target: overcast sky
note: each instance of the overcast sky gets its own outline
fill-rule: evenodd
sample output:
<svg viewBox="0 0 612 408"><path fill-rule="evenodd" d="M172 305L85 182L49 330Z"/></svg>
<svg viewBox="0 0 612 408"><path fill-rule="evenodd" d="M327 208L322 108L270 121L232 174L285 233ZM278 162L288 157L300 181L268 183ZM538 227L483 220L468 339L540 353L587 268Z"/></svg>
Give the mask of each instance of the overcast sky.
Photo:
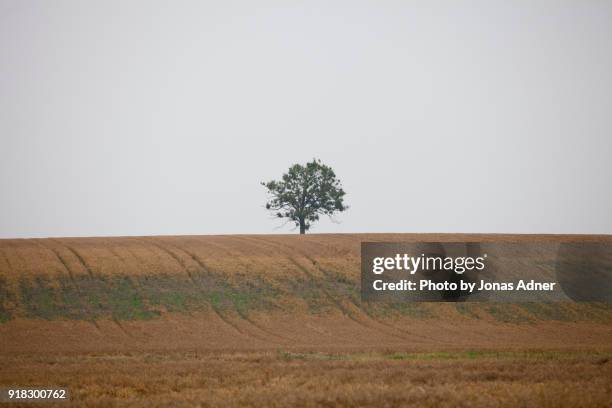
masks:
<svg viewBox="0 0 612 408"><path fill-rule="evenodd" d="M266 193L260 182L278 178L291 164L317 158L332 166L343 182L350 210L337 217L339 224L325 220L314 226L311 232L425 232L612 233L612 1L302 1L0 1L0 237L255 233L289 232L292 228L270 218L264 208Z"/></svg>

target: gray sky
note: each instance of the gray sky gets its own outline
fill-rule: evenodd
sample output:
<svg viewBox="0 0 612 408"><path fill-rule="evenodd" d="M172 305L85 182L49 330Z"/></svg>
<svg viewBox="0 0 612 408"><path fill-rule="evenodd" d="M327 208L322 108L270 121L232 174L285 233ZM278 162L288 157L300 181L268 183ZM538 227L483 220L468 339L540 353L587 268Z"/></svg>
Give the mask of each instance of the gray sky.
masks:
<svg viewBox="0 0 612 408"><path fill-rule="evenodd" d="M608 1L303 1L0 1L0 237L178 234L275 233L291 231L270 218L263 207L267 195L259 182L279 177L291 164L316 157L333 166L344 185L350 210L338 216L339 225L325 220L314 226L311 232L451 232L612 233L612 3Z"/></svg>

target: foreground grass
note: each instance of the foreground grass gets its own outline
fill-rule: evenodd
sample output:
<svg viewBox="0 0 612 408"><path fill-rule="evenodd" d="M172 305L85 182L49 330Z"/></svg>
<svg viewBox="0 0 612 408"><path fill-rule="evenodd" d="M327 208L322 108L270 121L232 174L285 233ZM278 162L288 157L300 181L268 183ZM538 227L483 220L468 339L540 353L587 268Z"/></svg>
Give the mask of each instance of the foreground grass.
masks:
<svg viewBox="0 0 612 408"><path fill-rule="evenodd" d="M612 352L499 351L479 351L420 353L304 353L278 350L274 352L238 352L222 354L172 353L168 354L144 353L52 356L28 355L0 357L0 386L62 386L71 388L74 406L194 406L407 406L551 406L608 406L612 400Z"/></svg>

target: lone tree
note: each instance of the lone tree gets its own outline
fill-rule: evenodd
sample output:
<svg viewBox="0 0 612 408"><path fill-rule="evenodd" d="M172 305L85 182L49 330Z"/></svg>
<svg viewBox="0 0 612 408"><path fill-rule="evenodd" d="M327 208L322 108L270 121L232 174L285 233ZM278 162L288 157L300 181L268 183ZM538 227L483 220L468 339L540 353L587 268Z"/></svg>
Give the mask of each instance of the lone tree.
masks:
<svg viewBox="0 0 612 408"><path fill-rule="evenodd" d="M318 221L320 215L327 215L331 217L335 212L341 212L349 208L342 202L345 193L332 168L323 164L317 158L303 166L297 163L290 167L287 173L283 174L281 181L262 182L261 184L266 187L271 197L266 204L266 209L270 210L277 218L286 218L300 228L300 234L305 234L313 222Z"/></svg>

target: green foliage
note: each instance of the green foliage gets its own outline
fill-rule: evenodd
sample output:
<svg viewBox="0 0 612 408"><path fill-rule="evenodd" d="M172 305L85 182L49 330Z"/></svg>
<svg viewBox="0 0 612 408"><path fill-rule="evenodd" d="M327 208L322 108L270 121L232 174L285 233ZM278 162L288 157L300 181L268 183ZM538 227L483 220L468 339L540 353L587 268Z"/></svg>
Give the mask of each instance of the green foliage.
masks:
<svg viewBox="0 0 612 408"><path fill-rule="evenodd" d="M314 159L305 165L295 164L289 168L288 172L283 175L281 181L262 182L261 184L266 187L271 197L266 204L266 208L279 218L286 218L300 228L301 235L310 228L313 223L319 220L320 215L332 216L336 212L344 211L349 208L344 203L344 191L332 168L323 164L318 159Z"/></svg>

